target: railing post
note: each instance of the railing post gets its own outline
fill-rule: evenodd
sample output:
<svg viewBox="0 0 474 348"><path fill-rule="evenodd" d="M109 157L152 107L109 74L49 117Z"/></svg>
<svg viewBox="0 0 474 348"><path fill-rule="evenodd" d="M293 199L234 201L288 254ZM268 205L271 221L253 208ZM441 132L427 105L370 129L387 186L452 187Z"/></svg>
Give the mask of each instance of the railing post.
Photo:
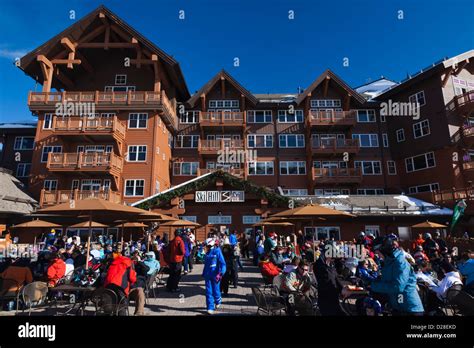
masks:
<svg viewBox="0 0 474 348"><path fill-rule="evenodd" d="M78 200L79 192L77 191L80 191L76 188L72 193L73 193L73 200L76 201Z"/></svg>
<svg viewBox="0 0 474 348"><path fill-rule="evenodd" d="M96 90L95 92L94 101L96 105L98 104L99 100L99 91Z"/></svg>
<svg viewBox="0 0 474 348"><path fill-rule="evenodd" d="M83 152L80 152L79 155L77 164L77 168L81 168L83 159Z"/></svg>
<svg viewBox="0 0 474 348"><path fill-rule="evenodd" d="M41 189L40 196L40 200L39 200L41 208L44 204L44 195L45 189L43 189L45 188Z"/></svg>
<svg viewBox="0 0 474 348"><path fill-rule="evenodd" d="M127 93L127 105L130 105L131 103L131 90L128 90Z"/></svg>

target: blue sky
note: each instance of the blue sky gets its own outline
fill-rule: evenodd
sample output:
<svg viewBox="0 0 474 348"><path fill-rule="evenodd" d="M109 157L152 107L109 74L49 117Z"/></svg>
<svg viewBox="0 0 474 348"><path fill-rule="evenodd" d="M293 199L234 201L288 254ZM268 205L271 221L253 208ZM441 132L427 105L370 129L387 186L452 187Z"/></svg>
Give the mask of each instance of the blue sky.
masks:
<svg viewBox="0 0 474 348"><path fill-rule="evenodd" d="M382 75L395 80L402 80L409 73L413 73L446 56L452 56L474 48L474 0L452 0L448 2L440 0L354 0L338 1L300 0L114 0L107 1L78 0L0 0L0 78L0 122L34 120L26 105L28 90L35 90L35 82L12 64L13 59L35 48L74 22L69 17L69 10L76 11L76 21L102 3L177 60L180 64L191 94L221 69L225 68L253 93L296 92L298 87L306 87L326 68L332 69L353 87L378 78ZM240 67L233 67L234 57L240 58ZM185 11L185 20L178 19L180 9ZM349 58L349 67L342 66L344 57ZM403 20L398 19L398 10L403 10ZM294 19L290 20L287 13L294 11Z"/></svg>

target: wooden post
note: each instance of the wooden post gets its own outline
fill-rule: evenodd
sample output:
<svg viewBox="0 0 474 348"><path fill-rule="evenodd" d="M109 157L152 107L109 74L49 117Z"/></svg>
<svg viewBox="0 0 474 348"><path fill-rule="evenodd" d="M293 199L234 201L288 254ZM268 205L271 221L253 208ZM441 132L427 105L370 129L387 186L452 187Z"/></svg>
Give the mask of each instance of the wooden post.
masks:
<svg viewBox="0 0 474 348"><path fill-rule="evenodd" d="M89 232L87 246L86 262L85 267L87 271L88 268L88 260L90 252L91 241L92 225L92 216L90 213L89 218Z"/></svg>

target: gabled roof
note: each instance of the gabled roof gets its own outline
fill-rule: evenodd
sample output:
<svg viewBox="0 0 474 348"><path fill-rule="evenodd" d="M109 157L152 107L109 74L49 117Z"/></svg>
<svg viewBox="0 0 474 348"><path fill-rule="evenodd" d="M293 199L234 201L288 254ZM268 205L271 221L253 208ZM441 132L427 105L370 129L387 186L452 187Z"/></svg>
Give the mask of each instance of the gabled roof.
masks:
<svg viewBox="0 0 474 348"><path fill-rule="evenodd" d="M195 93L187 102L191 107L193 107L202 94L206 94L213 88L215 84L221 80L221 78L225 79L244 95L255 105L258 103L258 99L238 82L228 73L223 69L220 71L204 85L202 86L200 90Z"/></svg>
<svg viewBox="0 0 474 348"><path fill-rule="evenodd" d="M384 91L398 84L397 82L393 81L382 76L378 79L364 84L358 87L354 88L357 92L364 96L369 100L373 99Z"/></svg>
<svg viewBox="0 0 474 348"><path fill-rule="evenodd" d="M224 182L237 189L253 193L261 197L269 200L273 205L278 206L287 207L288 205L289 198L281 195L266 187L258 185L246 180L237 177L221 170L216 170L216 171L205 174L175 186L162 192L155 194L132 204L132 206L144 209L151 209L163 202L167 202L176 197L178 197L197 190L203 189L212 184L220 177Z"/></svg>
<svg viewBox="0 0 474 348"><path fill-rule="evenodd" d="M0 186L2 189L0 193L0 214L18 214L22 215L31 213L37 205L37 202L24 191L23 184L18 179L14 177L10 171L0 167Z"/></svg>
<svg viewBox="0 0 474 348"><path fill-rule="evenodd" d="M37 55L41 54L48 56L53 52L57 54L61 39L65 37L76 40L75 41L79 40L85 31L98 17L101 13L105 15L107 19L135 39L146 48L161 59L172 81L176 84L178 91L184 100L189 98L189 92L180 67L177 61L169 55L163 51L128 24L122 19L103 5L100 6L67 28L63 31L21 58L19 67L27 74L34 78L37 76L39 81L43 79L42 74L37 74L36 59Z"/></svg>
<svg viewBox="0 0 474 348"><path fill-rule="evenodd" d="M328 69L320 75L317 79L296 98L296 103L299 104L318 86L328 77L335 82L345 90L352 96L360 103L362 104L366 102L365 98L352 88L348 85L339 77L334 73Z"/></svg>
<svg viewBox="0 0 474 348"><path fill-rule="evenodd" d="M451 58L446 57L421 70L414 74L409 76L398 84L391 87L383 91L378 95L377 99L382 100L394 95L408 87L425 79L437 73L442 73L445 69L456 66L463 61L468 60L472 60L474 56L474 48L468 51L460 54Z"/></svg>

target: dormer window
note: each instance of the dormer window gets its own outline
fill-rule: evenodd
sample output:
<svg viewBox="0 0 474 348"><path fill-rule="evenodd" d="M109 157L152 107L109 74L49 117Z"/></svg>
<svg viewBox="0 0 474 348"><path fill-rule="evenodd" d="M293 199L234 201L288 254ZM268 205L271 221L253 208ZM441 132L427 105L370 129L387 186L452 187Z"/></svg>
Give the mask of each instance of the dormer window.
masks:
<svg viewBox="0 0 474 348"><path fill-rule="evenodd" d="M118 74L116 75L115 76L115 85L126 85L127 81L127 75L123 74Z"/></svg>

